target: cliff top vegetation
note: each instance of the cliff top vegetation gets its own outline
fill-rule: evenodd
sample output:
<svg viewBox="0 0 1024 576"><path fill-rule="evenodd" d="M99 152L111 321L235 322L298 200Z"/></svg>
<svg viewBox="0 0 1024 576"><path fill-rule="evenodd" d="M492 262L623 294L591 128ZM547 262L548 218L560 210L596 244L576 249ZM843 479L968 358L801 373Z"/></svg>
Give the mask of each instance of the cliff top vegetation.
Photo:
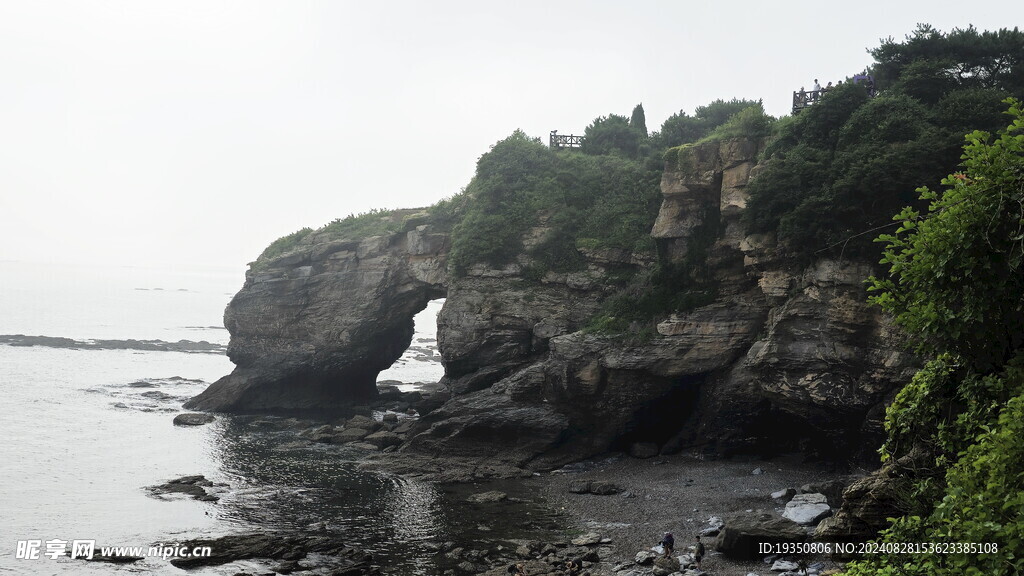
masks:
<svg viewBox="0 0 1024 576"><path fill-rule="evenodd" d="M901 43L889 38L871 52L876 61L872 68L880 95L869 99L862 87L848 82L828 92L818 103L779 123L765 154L768 159L764 170L751 184L747 216L750 227L756 232L775 232L781 244L795 254L809 258L827 250L848 256L876 256L879 249L871 242L879 230L890 225L892 215L908 204L921 207L914 190L925 183L938 181L959 158L964 134L976 130L996 131L1003 125L1006 96L1024 96L1024 34L1016 29L982 33L972 28L943 33L923 24Z"/></svg>

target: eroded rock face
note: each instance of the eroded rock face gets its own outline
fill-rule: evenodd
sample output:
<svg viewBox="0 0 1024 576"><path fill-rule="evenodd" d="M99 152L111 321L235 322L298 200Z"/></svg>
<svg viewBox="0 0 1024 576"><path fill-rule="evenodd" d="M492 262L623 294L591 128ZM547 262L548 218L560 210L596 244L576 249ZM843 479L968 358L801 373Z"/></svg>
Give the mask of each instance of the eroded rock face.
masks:
<svg viewBox="0 0 1024 576"><path fill-rule="evenodd" d="M448 237L424 225L404 233L350 241L310 238L304 246L253 271L225 314L232 337L229 354L239 367L188 405L206 411L340 407L374 395L374 376L400 355L412 333L411 316L433 298L448 297L438 320L438 342L452 399L414 424L401 451L458 458L479 458L501 469L546 468L606 451L653 443L662 454L687 449L714 453L802 451L837 460L874 452L881 437L882 407L889 394L912 374L916 362L902 350L885 317L867 305L862 281L874 271L869 263L822 258L810 263L787 259L770 234L750 234L743 222L750 180L758 174L758 143L741 140L701 144L685 150L662 178L663 205L652 231L662 263L705 262L707 280L717 296L710 304L663 318L650 342L637 343L581 332L610 293L610 275L652 267L653 258L623 250L580 250L587 265L579 271L525 277L532 264L526 252L501 269L478 265L457 278L445 271ZM543 216L522 238L525 248L540 246L550 230Z"/></svg>
<svg viewBox="0 0 1024 576"><path fill-rule="evenodd" d="M237 368L187 403L188 408L213 411L242 411L337 408L376 396L376 374L390 366L409 345L413 332L412 315L423 309L429 300L443 296L446 289L445 265L448 246L448 235L434 233L427 224L407 232L367 238L358 241L311 239L293 251L247 272L246 283L225 311L225 325L231 334L228 355Z"/></svg>

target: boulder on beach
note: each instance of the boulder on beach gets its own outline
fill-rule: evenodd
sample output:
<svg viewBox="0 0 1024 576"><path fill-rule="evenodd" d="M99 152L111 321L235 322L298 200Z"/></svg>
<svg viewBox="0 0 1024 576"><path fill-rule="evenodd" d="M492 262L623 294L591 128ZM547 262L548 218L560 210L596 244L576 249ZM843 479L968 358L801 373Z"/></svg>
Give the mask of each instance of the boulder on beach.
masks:
<svg viewBox="0 0 1024 576"><path fill-rule="evenodd" d="M590 484L590 493L597 495L613 495L621 492L622 488L618 485L612 482L606 481L595 481Z"/></svg>
<svg viewBox="0 0 1024 576"><path fill-rule="evenodd" d="M639 565L644 565L652 563L659 555L654 552L645 550L637 553L634 559L634 562Z"/></svg>
<svg viewBox="0 0 1024 576"><path fill-rule="evenodd" d="M587 480L572 480L569 484L569 492L577 494L585 494L590 493L591 485L591 481Z"/></svg>
<svg viewBox="0 0 1024 576"><path fill-rule="evenodd" d="M360 441L370 435L369 431L365 429L352 427L346 427L345 429L332 435L331 443L340 444Z"/></svg>
<svg viewBox="0 0 1024 576"><path fill-rule="evenodd" d="M653 572L654 576L666 576L678 572L681 568L680 563L677 559L663 556L655 559L654 562Z"/></svg>
<svg viewBox="0 0 1024 576"><path fill-rule="evenodd" d="M727 517L724 525L714 543L714 548L728 557L744 560L751 560L764 555L759 552L759 543L804 542L807 538L807 532L803 527L791 520L769 513L755 513L753 514L738 514Z"/></svg>
<svg viewBox="0 0 1024 576"><path fill-rule="evenodd" d="M369 435L362 440L381 449L401 444L402 440L397 434L387 431L380 431Z"/></svg>
<svg viewBox="0 0 1024 576"><path fill-rule="evenodd" d="M356 415L346 422L345 427L347 429L356 428L366 430L370 433L377 431L383 426L383 424L369 417L362 415Z"/></svg>
<svg viewBox="0 0 1024 576"><path fill-rule="evenodd" d="M596 532L589 532L572 540L571 543L576 546L590 546L598 544L601 542L601 535Z"/></svg>
<svg viewBox="0 0 1024 576"><path fill-rule="evenodd" d="M827 502L827 498L824 494L799 494L794 496L787 504L782 516L801 525L813 525L818 523L822 519L831 515L831 509Z"/></svg>
<svg viewBox="0 0 1024 576"><path fill-rule="evenodd" d="M783 501L784 502L788 502L797 493L795 489L790 487L789 487L773 492L769 495L774 499Z"/></svg>

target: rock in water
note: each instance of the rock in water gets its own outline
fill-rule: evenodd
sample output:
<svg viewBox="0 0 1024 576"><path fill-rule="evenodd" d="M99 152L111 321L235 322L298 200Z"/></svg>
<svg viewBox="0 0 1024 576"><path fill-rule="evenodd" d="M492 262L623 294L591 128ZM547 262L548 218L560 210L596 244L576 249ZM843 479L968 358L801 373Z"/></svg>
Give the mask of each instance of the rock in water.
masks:
<svg viewBox="0 0 1024 576"><path fill-rule="evenodd" d="M401 444L402 440L397 434L387 431L381 431L368 435L362 440L379 448L384 448Z"/></svg>
<svg viewBox="0 0 1024 576"><path fill-rule="evenodd" d="M466 501L477 503L488 503L499 502L508 500L508 497L506 493L498 491L489 491L486 492L474 494L468 497Z"/></svg>
<svg viewBox="0 0 1024 576"><path fill-rule="evenodd" d="M812 525L831 514L831 509L827 502L827 497L822 494L798 494L791 499L787 504L784 512L783 517L803 525Z"/></svg>
<svg viewBox="0 0 1024 576"><path fill-rule="evenodd" d="M196 413L184 413L176 416L173 420L173 424L179 426L199 426L213 422L216 418L212 414Z"/></svg>

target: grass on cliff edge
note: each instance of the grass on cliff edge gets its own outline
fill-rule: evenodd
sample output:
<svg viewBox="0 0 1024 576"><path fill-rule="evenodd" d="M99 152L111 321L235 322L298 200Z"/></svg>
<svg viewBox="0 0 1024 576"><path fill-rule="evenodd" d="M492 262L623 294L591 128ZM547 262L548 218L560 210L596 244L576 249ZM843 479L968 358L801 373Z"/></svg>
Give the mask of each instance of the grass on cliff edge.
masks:
<svg viewBox="0 0 1024 576"><path fill-rule="evenodd" d="M426 209L399 209L393 210L373 209L367 212L349 215L343 218L339 218L315 230L307 227L277 239L264 250L253 264L253 269L263 269L273 259L293 251L300 246L309 238L316 236L318 241L331 240L354 240L408 230L424 222Z"/></svg>

